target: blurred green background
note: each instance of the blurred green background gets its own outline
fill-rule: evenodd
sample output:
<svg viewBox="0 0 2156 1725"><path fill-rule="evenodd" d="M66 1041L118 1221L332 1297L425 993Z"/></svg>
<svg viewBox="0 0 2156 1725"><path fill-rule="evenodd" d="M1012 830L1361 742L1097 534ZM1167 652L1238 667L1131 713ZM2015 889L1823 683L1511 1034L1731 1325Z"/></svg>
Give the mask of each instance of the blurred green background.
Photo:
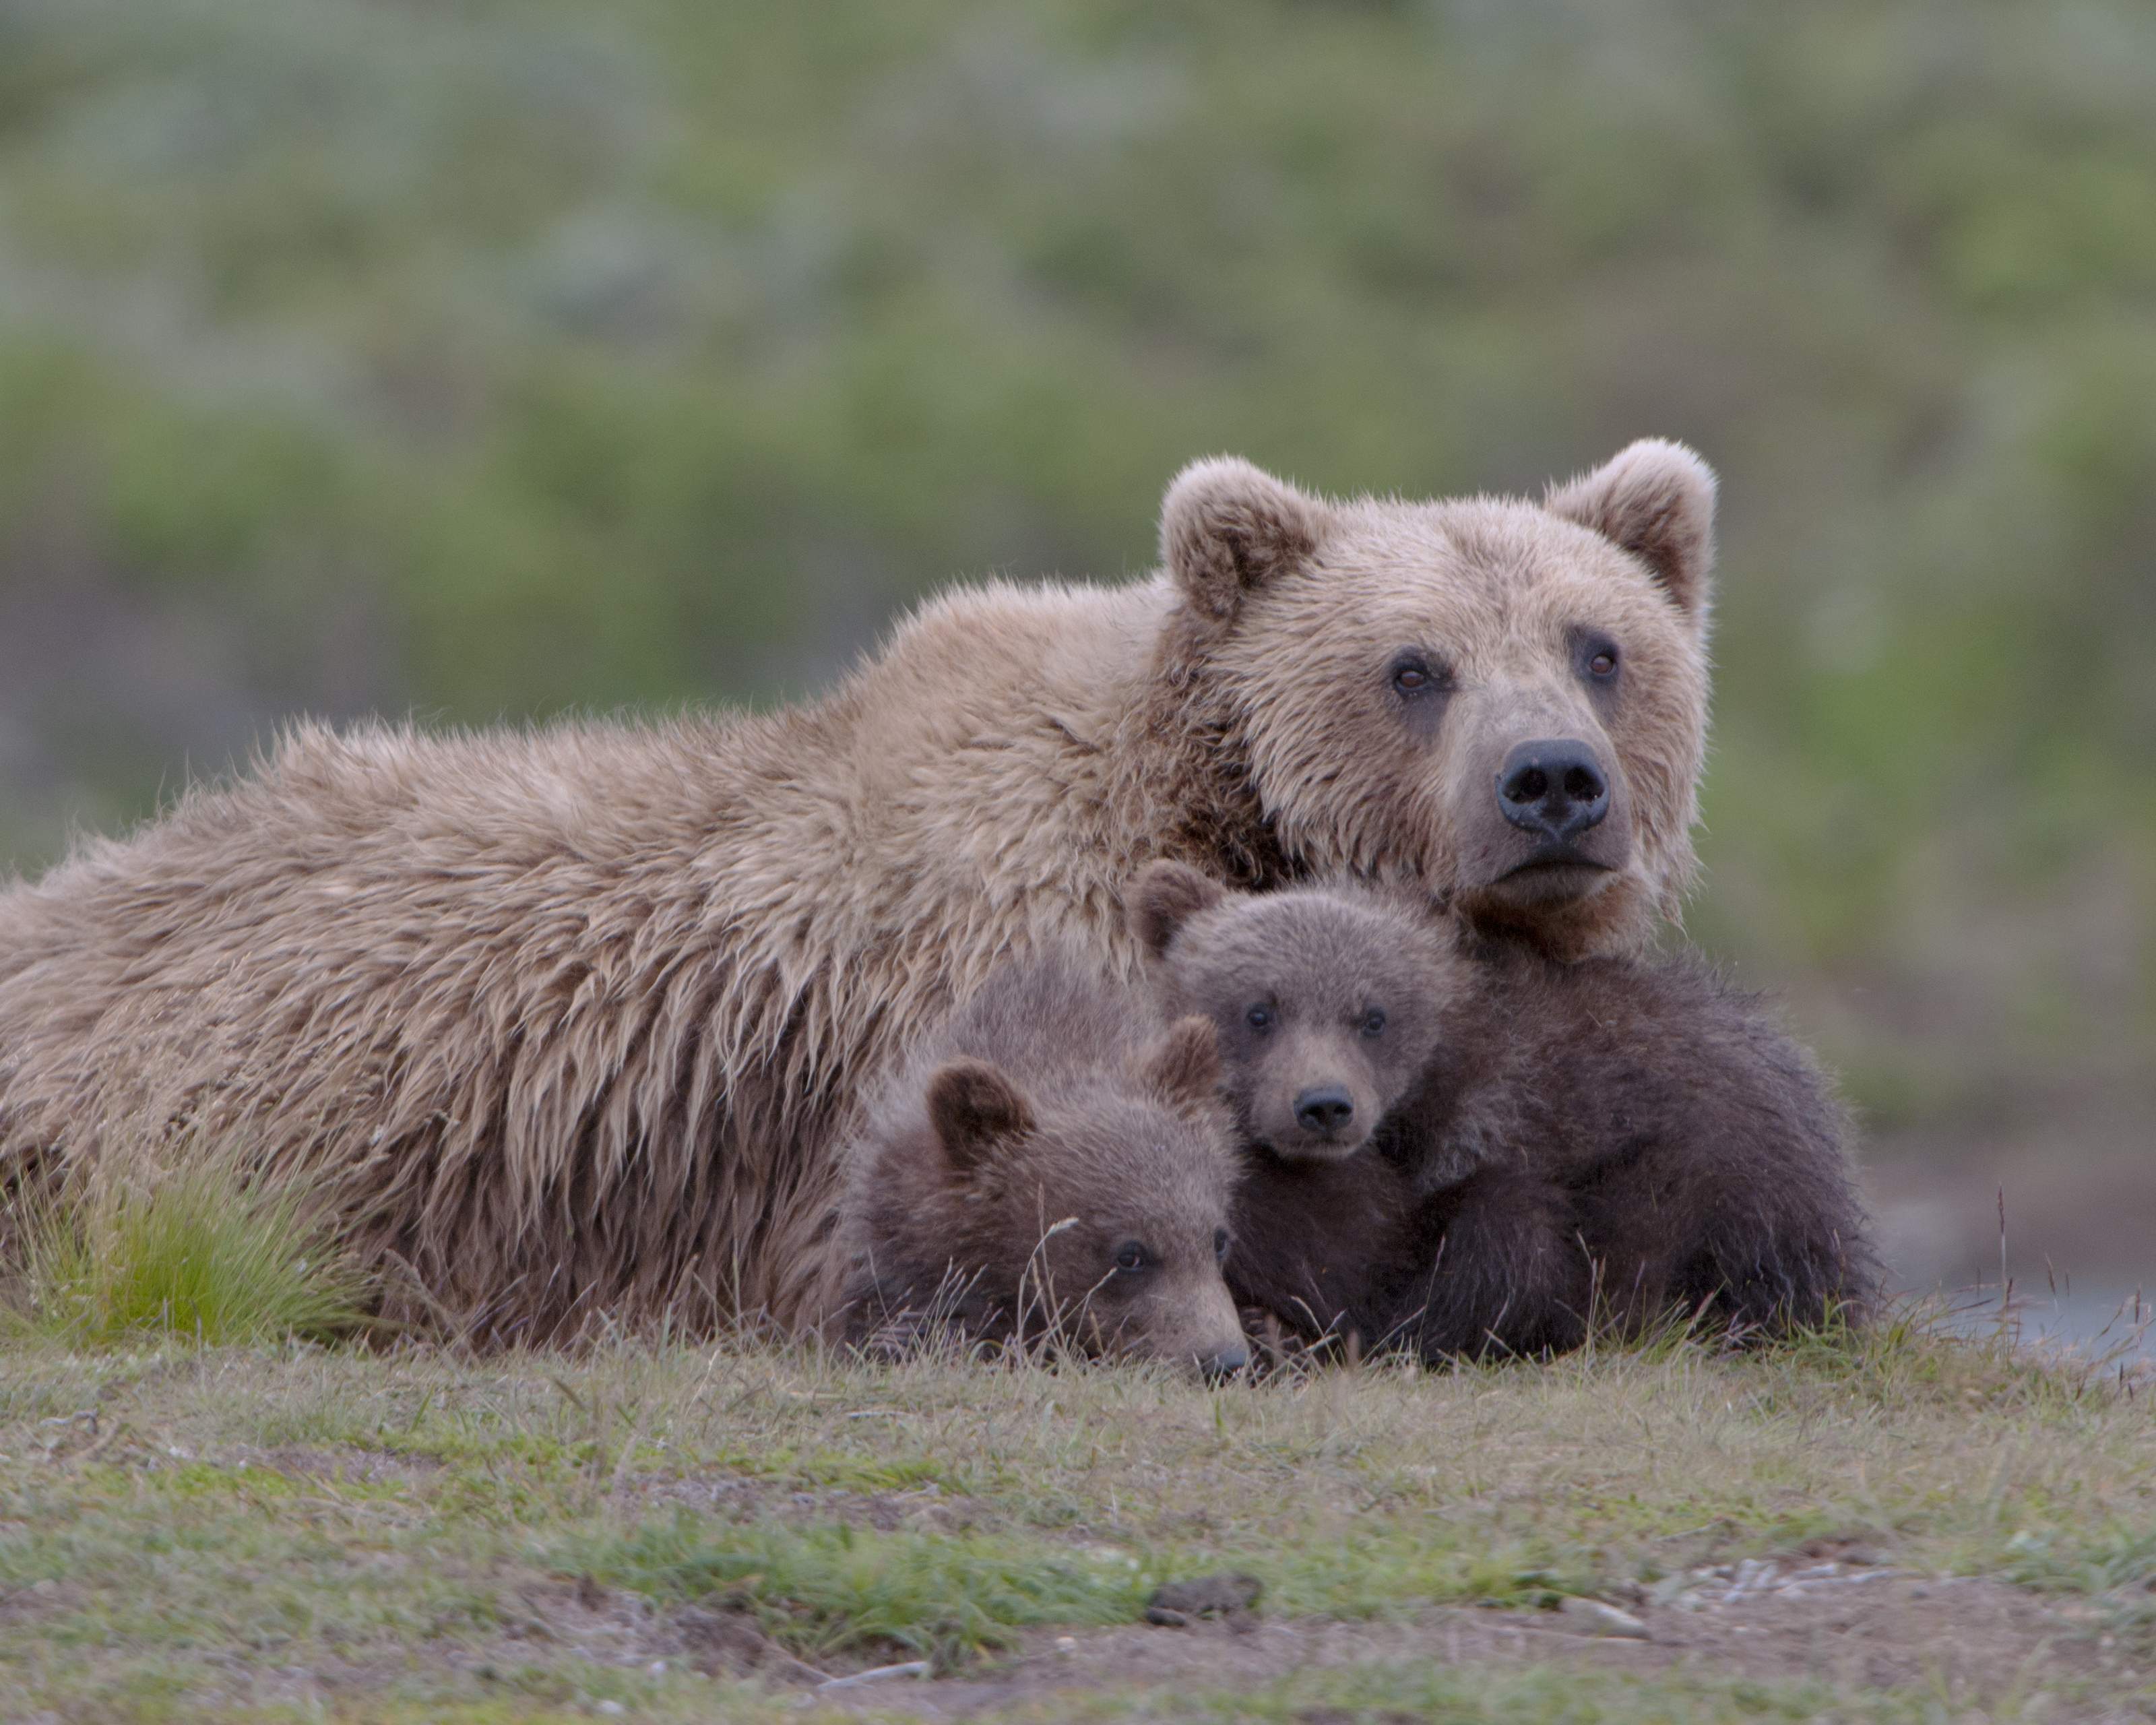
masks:
<svg viewBox="0 0 2156 1725"><path fill-rule="evenodd" d="M1751 980L1782 988L1866 1113L1897 1250L1913 1276L1996 1258L1992 1184L2007 1179L2044 1250L2156 1271L2156 8L1980 0L1735 8L1668 0L798 5L682 0L0 0L0 858L34 871L77 826L108 829L245 752L289 711L410 711L447 721L716 699L768 701L816 689L921 592L988 569L1117 578L1149 565L1158 493L1185 459L1226 449L1327 490L1532 490L1650 432L1695 443L1725 477L1717 735L1694 935Z"/></svg>

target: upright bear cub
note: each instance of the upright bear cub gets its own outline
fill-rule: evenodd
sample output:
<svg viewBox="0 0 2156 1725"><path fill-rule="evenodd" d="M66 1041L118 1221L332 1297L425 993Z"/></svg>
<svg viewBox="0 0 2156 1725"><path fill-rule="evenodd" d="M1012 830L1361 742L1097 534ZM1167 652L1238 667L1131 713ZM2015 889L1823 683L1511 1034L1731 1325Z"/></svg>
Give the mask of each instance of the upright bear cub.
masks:
<svg viewBox="0 0 2156 1725"><path fill-rule="evenodd" d="M1142 871L1128 896L1132 927L1157 964L1154 990L1170 1011L1209 1018L1220 1037L1224 1091L1245 1142L1276 1160L1327 1162L1354 1155L1421 1076L1455 1011L1470 1004L1479 980L1445 925L1352 886L1315 886L1256 897L1229 892L1190 868L1163 861Z"/></svg>
<svg viewBox="0 0 2156 1725"><path fill-rule="evenodd" d="M409 1262L437 1301L491 1313L495 1334L537 1340L602 1310L701 1323L768 1310L835 1181L834 1147L904 1043L1012 958L1069 943L1106 974L1137 975L1120 888L1141 864L1163 856L1253 887L1337 872L1380 879L1567 957L1633 947L1684 887L1703 740L1712 478L1690 451L1650 441L1537 501L1321 501L1231 459L1194 465L1167 494L1160 573L1125 588L987 585L932 602L824 699L773 715L453 735L302 726L244 776L196 789L128 839L89 841L43 878L0 891L0 1187L119 1146L151 1153L167 1127L244 1140L270 1168L321 1169L338 1182L362 1242Z"/></svg>
<svg viewBox="0 0 2156 1725"><path fill-rule="evenodd" d="M846 1281L843 1308L851 1339L891 1341L938 1322L978 1339L1028 1338L1054 1330L1090 1351L1194 1364L1210 1376L1236 1371L1246 1358L1236 1309L1222 1278L1232 1195L1241 1165L1216 1093L1220 1071L1214 1029L1204 1018L1186 1018L1157 1034L1123 989L1106 987L1076 964L1051 961L1004 971L918 1050L870 1109L865 1131L844 1157L850 1175L839 1224Z"/></svg>
<svg viewBox="0 0 2156 1725"><path fill-rule="evenodd" d="M1229 1280L1238 1297L1310 1337L1353 1330L1367 1343L1411 1345L1428 1358L1577 1346L1596 1317L1634 1328L1666 1312L1700 1313L1748 1332L1768 1332L1869 1304L1876 1283L1861 1209L1850 1185L1842 1111L1804 1051L1696 958L1593 960L1566 967L1505 942L1459 957L1414 911L1351 887L1234 894L1177 864L1147 870L1132 891L1132 924L1158 958L1159 992L1168 1011L1207 1014L1219 1029L1231 1096L1266 1095L1275 1066L1293 1073L1287 1088L1332 1088L1358 1099L1353 1122L1322 1142L1263 1136L1238 1203ZM1355 1011L1402 1040L1400 1057L1376 1058L1345 1031Z"/></svg>

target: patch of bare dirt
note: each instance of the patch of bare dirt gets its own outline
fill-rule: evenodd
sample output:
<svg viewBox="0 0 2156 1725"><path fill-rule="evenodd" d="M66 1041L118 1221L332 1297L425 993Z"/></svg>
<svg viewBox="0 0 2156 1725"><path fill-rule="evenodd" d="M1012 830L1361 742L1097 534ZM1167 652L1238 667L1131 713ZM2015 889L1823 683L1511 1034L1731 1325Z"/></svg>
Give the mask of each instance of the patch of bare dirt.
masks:
<svg viewBox="0 0 2156 1725"><path fill-rule="evenodd" d="M1277 1681L1301 1671L1431 1664L1472 1668L1541 1666L1784 1681L1812 1679L1849 1689L1924 1688L1975 1708L2003 1694L2051 1693L2074 1719L2156 1718L2142 1648L2114 1645L2092 1606L2055 1603L1989 1579L1936 1579L1832 1556L1696 1570L1640 1596L1549 1613L1455 1607L1386 1623L1268 1618L1242 1602L1185 1599L1173 1609L1182 1625L1029 1634L1013 1654L951 1678L897 1677L818 1692L828 1676L860 1673L863 1659L817 1671L769 1639L751 1614L717 1599L670 1609L593 1580L531 1580L511 1596L516 1607L476 1634L471 1622L446 1624L420 1648L314 1661L307 1669L234 1671L231 1702L320 1702L409 1678L413 1658L485 1686L580 1664L696 1671L715 1680L748 1680L837 1707L957 1721L1004 1707L1055 1709L1057 1698L1109 1690L1230 1691ZM1296 1716L1300 1725L1335 1725L1349 1715L1319 1705ZM43 1598L0 1600L0 1620L16 1607L35 1615Z"/></svg>
<svg viewBox="0 0 2156 1725"><path fill-rule="evenodd" d="M81 1591L50 1578L17 1587L0 1587L0 1630L34 1625L81 1608Z"/></svg>
<svg viewBox="0 0 2156 1725"><path fill-rule="evenodd" d="M1418 1663L1514 1666L1555 1663L1645 1673L1681 1670L1716 1676L1785 1681L1810 1679L1856 1688L1935 1686L1974 1706L2008 1690L2129 1697L2141 1681L2133 1651L2111 1644L2092 1611L2056 1605L2005 1584L1983 1579L1934 1579L1832 1559L1701 1570L1642 1600L1626 1600L1607 1612L1445 1609L1393 1624L1265 1619L1029 1635L1017 1654L968 1676L928 1681L896 1681L842 1697L847 1704L903 1709L928 1718L962 1718L983 1711L1103 1687L1228 1688L1277 1681L1301 1670Z"/></svg>
<svg viewBox="0 0 2156 1725"><path fill-rule="evenodd" d="M222 1465L256 1466L271 1470L295 1481L316 1481L331 1484L408 1484L441 1472L443 1465L437 1458L418 1454L355 1446L326 1450L289 1445L269 1450L240 1445L218 1453L216 1458Z"/></svg>

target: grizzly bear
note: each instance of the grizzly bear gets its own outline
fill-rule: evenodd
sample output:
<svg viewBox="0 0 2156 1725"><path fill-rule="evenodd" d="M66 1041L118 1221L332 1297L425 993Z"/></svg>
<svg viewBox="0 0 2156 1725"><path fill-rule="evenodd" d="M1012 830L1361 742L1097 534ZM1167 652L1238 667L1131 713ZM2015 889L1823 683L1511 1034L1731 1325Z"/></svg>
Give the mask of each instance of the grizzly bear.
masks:
<svg viewBox="0 0 2156 1725"><path fill-rule="evenodd" d="M1537 501L1322 501L1231 459L1196 463L1167 494L1159 573L1123 588L991 583L932 601L829 695L774 714L430 736L408 726L297 727L248 773L192 790L129 839L89 840L42 878L0 890L0 1187L167 1128L239 1139L268 1167L334 1178L357 1226L439 1298L487 1308L501 1335L542 1338L598 1310L708 1323L769 1310L834 1184L834 1148L901 1048L1005 962L1066 943L1127 981L1140 960L1121 915L1122 884L1158 856L1254 888L1334 872L1396 882L1430 903L1567 958L1635 947L1684 889L1705 728L1712 476L1689 450L1646 441Z"/></svg>
<svg viewBox="0 0 2156 1725"><path fill-rule="evenodd" d="M1246 900L1184 865L1161 861L1142 871L1127 896L1132 928L1153 962L1155 995L1173 1012L1207 1016L1217 1029L1224 1065L1223 1091L1245 1143L1277 1160L1330 1161L1353 1155L1423 1074L1449 1015L1472 995L1477 979L1445 923L1410 913L1355 886L1317 885Z"/></svg>
<svg viewBox="0 0 2156 1725"><path fill-rule="evenodd" d="M1556 963L1512 941L1483 940L1463 954L1414 908L1355 886L1314 886L1255 896L1229 891L1183 865L1159 862L1133 884L1131 921L1155 958L1162 1005L1212 1019L1253 1163L1238 1200L1229 1277L1239 1299L1308 1337L1353 1332L1367 1345L1407 1345L1430 1357L1559 1351L1581 1343L1598 1321L1634 1331L1672 1312L1763 1337L1866 1307L1876 1284L1862 1209L1850 1184L1845 1117L1815 1065L1763 1012L1693 956ZM1332 1097L1334 1130L1301 1129L1305 1108Z"/></svg>
<svg viewBox="0 0 2156 1725"><path fill-rule="evenodd" d="M1194 1016L1158 1031L1125 988L1106 985L1067 958L1006 969L913 1053L868 1108L862 1133L841 1157L849 1177L838 1219L844 1275L844 1334L856 1343L904 1341L934 1324L985 1341L1057 1335L1089 1352L1173 1360L1216 1376L1240 1369L1246 1357L1236 1307L1222 1278L1230 1205L1241 1163L1216 1093L1221 1073L1213 1024Z"/></svg>

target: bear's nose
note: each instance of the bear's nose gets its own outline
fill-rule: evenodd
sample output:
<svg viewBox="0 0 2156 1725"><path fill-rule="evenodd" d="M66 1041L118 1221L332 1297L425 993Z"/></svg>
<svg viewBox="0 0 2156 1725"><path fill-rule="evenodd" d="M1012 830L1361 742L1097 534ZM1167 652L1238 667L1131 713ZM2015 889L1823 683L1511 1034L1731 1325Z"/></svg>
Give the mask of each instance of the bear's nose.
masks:
<svg viewBox="0 0 2156 1725"><path fill-rule="evenodd" d="M1294 1110L1296 1121L1306 1131L1328 1137L1342 1128L1353 1119L1354 1110L1353 1100L1344 1089L1336 1086L1307 1089L1296 1098Z"/></svg>
<svg viewBox="0 0 2156 1725"><path fill-rule="evenodd" d="M1247 1346L1237 1343L1204 1358L1198 1363L1204 1378L1209 1382L1217 1382L1232 1376L1244 1368L1249 1358Z"/></svg>
<svg viewBox="0 0 2156 1725"><path fill-rule="evenodd" d="M1522 743L1510 751L1496 778L1497 802L1506 819L1517 827L1558 843L1570 841L1602 822L1609 808L1609 781L1589 745L1576 739L1541 739Z"/></svg>

